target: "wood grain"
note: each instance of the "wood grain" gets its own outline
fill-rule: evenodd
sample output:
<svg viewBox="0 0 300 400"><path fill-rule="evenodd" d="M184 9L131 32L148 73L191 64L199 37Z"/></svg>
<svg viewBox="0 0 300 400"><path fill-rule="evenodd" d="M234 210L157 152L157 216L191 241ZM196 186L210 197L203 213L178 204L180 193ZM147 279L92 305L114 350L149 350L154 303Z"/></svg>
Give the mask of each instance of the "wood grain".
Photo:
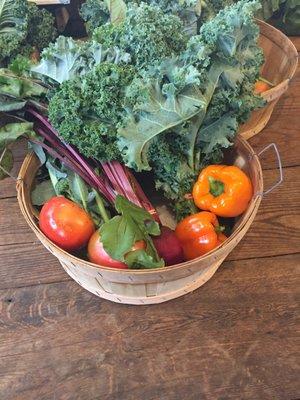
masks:
<svg viewBox="0 0 300 400"><path fill-rule="evenodd" d="M264 147L269 142L275 142L279 149L282 161L284 167L300 165L300 150L299 133L300 125L299 120L300 98L300 89L296 90L300 87L300 66L298 69L292 82L289 90L283 96L276 105L270 121L262 133L255 136L249 140L249 143L258 151ZM263 159L263 168L277 168L277 163L273 154L270 151Z"/></svg>
<svg viewBox="0 0 300 400"><path fill-rule="evenodd" d="M14 158L14 164L12 172L11 170L11 175L16 178L17 178L20 168L26 154L27 150L27 146L26 142L23 140L18 142L13 146L12 150ZM0 184L0 198L15 197L16 195L16 182L13 178L8 177L4 179L6 180L1 181Z"/></svg>
<svg viewBox="0 0 300 400"><path fill-rule="evenodd" d="M284 254L292 254L300 251L300 193L299 186L300 167L284 168L284 180L283 184L264 197L257 215L254 222L240 244L233 251L228 258L232 260L270 256L274 256ZM278 170L268 170L264 172L265 189L269 187L278 179Z"/></svg>
<svg viewBox="0 0 300 400"><path fill-rule="evenodd" d="M13 244L6 246L0 246L0 289L21 287L41 284L46 283L66 281L71 279L65 272L57 260L37 241L31 244L27 243L23 244Z"/></svg>
<svg viewBox="0 0 300 400"><path fill-rule="evenodd" d="M298 52L300 52L300 36L292 36L294 37L290 37L290 38L294 44Z"/></svg>
<svg viewBox="0 0 300 400"><path fill-rule="evenodd" d="M299 278L300 255L279 257L276 266L270 258L242 262L227 262L202 289L175 301L156 306L142 307L115 305L97 298L82 289L73 282L40 285L32 287L0 291L1 304L0 381L0 397L8 400L47 399L98 399L105 400L166 399L170 400L195 399L295 399L300 389L299 383L295 382L297 363L295 348L298 340L296 332L297 314L297 296L293 289Z"/></svg>

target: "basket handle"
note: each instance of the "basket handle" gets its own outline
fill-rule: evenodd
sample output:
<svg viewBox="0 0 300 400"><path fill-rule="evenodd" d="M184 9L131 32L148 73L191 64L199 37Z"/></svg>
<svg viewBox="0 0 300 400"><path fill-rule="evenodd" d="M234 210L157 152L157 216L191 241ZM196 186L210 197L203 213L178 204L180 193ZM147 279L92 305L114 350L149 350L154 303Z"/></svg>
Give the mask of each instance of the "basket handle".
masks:
<svg viewBox="0 0 300 400"><path fill-rule="evenodd" d="M283 182L283 171L281 158L277 147L275 143L270 143L270 144L264 147L260 152L256 154L258 158L264 153L268 150L272 148L275 152L277 158L279 173L279 178L277 182L275 184L265 191L261 192L263 193L257 193L262 197L266 195L272 191L277 187Z"/></svg>

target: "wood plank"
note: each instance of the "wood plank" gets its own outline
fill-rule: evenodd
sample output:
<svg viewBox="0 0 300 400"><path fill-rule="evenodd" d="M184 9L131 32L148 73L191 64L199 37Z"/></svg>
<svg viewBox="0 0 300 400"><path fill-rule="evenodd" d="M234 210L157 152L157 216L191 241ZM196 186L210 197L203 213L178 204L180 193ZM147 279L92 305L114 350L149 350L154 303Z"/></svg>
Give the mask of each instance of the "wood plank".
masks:
<svg viewBox="0 0 300 400"><path fill-rule="evenodd" d="M300 66L299 66L296 74L292 81L289 89L282 97L276 105L270 120L268 124L264 130L249 140L249 142L257 152L258 151L271 142L276 143L280 152L283 167L300 165L300 145L299 138L300 122L299 118L300 100ZM277 168L277 163L276 159L272 152L265 153L262 163L264 168Z"/></svg>
<svg viewBox="0 0 300 400"><path fill-rule="evenodd" d="M295 46L298 52L300 52L300 36L294 36L290 37L290 38Z"/></svg>
<svg viewBox="0 0 300 400"><path fill-rule="evenodd" d="M242 265L238 262L227 262L208 283L193 293L171 302L149 307L124 306L99 299L82 289L73 282L40 285L35 287L5 290L0 291L1 320L0 363L0 397L7 400L54 399L148 400L233 399L296 399L300 391L300 383L297 379L297 344L300 340L296 333L299 295L298 291L300 255L245 261Z"/></svg>
<svg viewBox="0 0 300 400"><path fill-rule="evenodd" d="M27 243L31 248L33 243L37 243L38 241L36 237L28 226L19 208L18 203L16 198L7 198L5 199L1 199L0 204L0 215L1 227L0 246L4 246L12 244L20 244Z"/></svg>
<svg viewBox="0 0 300 400"><path fill-rule="evenodd" d="M41 245L39 241L36 241L30 244L14 244L7 246L0 246L0 289L22 287L46 283L66 281L71 279L65 272L55 257L51 254Z"/></svg>
<svg viewBox="0 0 300 400"><path fill-rule="evenodd" d="M284 169L284 180L283 184L264 197L257 215L250 229L242 241L227 258L232 260L280 255L296 253L300 251L300 196L299 185L300 167L293 167ZM278 178L278 172L275 170L266 170L264 174L265 189L269 188Z"/></svg>
<svg viewBox="0 0 300 400"><path fill-rule="evenodd" d="M22 140L15 144L12 149L14 158L14 164L13 169L11 172L12 176L17 177L18 175L19 170L23 161L27 151L27 146L26 142ZM16 184L15 180L9 177L7 178L6 178L2 181L0 181L0 199L3 198L12 197L16 196Z"/></svg>

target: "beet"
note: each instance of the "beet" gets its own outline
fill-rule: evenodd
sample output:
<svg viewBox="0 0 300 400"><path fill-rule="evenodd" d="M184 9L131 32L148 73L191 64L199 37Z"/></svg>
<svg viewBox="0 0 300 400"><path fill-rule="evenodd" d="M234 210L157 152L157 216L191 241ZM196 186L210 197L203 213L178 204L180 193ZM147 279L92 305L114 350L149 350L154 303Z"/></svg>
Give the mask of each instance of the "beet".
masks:
<svg viewBox="0 0 300 400"><path fill-rule="evenodd" d="M174 231L168 227L162 225L161 230L161 235L157 237L153 237L152 239L158 253L161 258L163 258L167 266L178 264L184 261L183 250L179 241L175 235Z"/></svg>

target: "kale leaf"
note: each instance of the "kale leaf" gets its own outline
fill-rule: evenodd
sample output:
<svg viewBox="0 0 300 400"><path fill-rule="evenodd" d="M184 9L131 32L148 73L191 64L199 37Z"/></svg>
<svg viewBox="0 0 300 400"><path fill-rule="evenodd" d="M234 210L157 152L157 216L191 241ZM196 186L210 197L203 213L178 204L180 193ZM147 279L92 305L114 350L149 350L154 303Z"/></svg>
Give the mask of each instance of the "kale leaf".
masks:
<svg viewBox="0 0 300 400"><path fill-rule="evenodd" d="M60 135L65 141L74 145L86 156L95 158L99 160L115 160L120 158L120 154L116 143L117 135L116 127L125 114L123 107L126 87L128 86L134 74L134 69L126 64L122 65L118 65L108 62L104 62L93 68L92 70L81 77L77 77L62 84L51 99L49 105L49 117L52 124L58 131Z"/></svg>
<svg viewBox="0 0 300 400"><path fill-rule="evenodd" d="M93 38L100 43L107 47L117 46L124 51L129 53L132 57L132 61L138 69L142 69L161 61L162 59L179 53L184 49L187 39L183 31L183 26L181 20L175 15L166 14L163 10L156 6L150 6L142 2L141 5L129 4L126 15L126 19L122 25L117 25L110 23L101 26L94 31Z"/></svg>
<svg viewBox="0 0 300 400"><path fill-rule="evenodd" d="M31 4L26 0L0 0L0 63L2 67L6 67L18 56L22 55L29 58L35 49L40 51L51 43L58 34L54 25L55 20L52 14L46 10L38 8L35 4Z"/></svg>

